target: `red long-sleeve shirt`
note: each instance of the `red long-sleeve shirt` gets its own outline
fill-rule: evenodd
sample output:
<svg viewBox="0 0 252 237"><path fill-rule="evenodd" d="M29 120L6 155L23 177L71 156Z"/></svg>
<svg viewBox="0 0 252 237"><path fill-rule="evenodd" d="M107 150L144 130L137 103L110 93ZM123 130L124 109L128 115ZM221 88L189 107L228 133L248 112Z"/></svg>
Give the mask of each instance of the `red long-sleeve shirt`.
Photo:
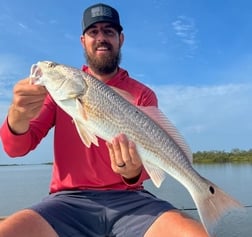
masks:
<svg viewBox="0 0 252 237"><path fill-rule="evenodd" d="M97 189L106 190L111 189L115 190L136 189L142 188L142 182L149 177L144 169L137 183L130 185L125 182L120 175L114 173L112 169L107 147L104 140L99 139L99 147L93 145L88 149L81 141L71 117L60 108L56 104L48 94L45 100L39 116L31 121L29 129L25 134L17 135L13 134L9 128L7 118L1 128L0 133L4 149L9 156L14 157L23 156L35 148L46 135L50 129L54 127L54 152L53 173L50 188L50 192L56 192L62 190L91 189ZM107 82L107 84L128 91L134 98L136 105L151 106L157 106L157 98L153 91L139 82L129 77L128 72L120 68L117 74ZM85 65L82 70L87 71L88 69Z"/></svg>

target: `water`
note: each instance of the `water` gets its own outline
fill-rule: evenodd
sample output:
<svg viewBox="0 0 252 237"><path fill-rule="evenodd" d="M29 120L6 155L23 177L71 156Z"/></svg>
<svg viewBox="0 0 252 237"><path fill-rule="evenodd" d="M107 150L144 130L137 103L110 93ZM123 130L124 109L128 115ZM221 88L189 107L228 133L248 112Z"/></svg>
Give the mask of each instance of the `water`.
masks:
<svg viewBox="0 0 252 237"><path fill-rule="evenodd" d="M217 164L211 165L207 165L194 165L195 169L198 170L201 175L207 178L216 184L226 192L236 199L245 206L246 213L236 212L226 216L222 222L219 225L217 229L217 237L252 237L252 191L251 187L252 175L252 164ZM195 210L190 210L195 208L195 205L190 195L185 188L172 178L168 176L160 189L155 188L152 183L148 181L145 186L150 190L161 198L167 200L180 209L185 209L187 213L196 218L199 219L198 212Z"/></svg>
<svg viewBox="0 0 252 237"><path fill-rule="evenodd" d="M250 237L252 232L252 191L251 187L252 175L252 164L244 164L240 165L236 164L225 164L221 165L195 165L195 168L205 177L212 181L246 206L246 213L235 213L226 217L223 222L219 224L217 237ZM26 165L24 166L0 166L0 216L7 216L14 212L37 202L48 194L51 171L51 165ZM186 189L176 181L168 176L162 185L160 189L155 188L151 182L147 181L145 184L146 188L161 198L169 201L178 208L183 209L189 214L198 219L198 214L195 209L194 211L195 205Z"/></svg>
<svg viewBox="0 0 252 237"><path fill-rule="evenodd" d="M42 198L48 194L50 178L51 176L51 165L25 165L23 166L0 166L0 188L1 192L0 197L0 216L6 216L18 210L31 205L38 201Z"/></svg>

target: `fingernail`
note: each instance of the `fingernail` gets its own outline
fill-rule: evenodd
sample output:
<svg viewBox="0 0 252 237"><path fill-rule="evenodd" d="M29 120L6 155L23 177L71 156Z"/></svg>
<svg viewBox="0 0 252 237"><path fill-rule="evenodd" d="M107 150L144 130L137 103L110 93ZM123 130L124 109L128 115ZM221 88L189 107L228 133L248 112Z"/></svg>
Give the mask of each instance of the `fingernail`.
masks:
<svg viewBox="0 0 252 237"><path fill-rule="evenodd" d="M127 139L125 134L120 134L119 139L120 142L123 142Z"/></svg>
<svg viewBox="0 0 252 237"><path fill-rule="evenodd" d="M118 143L118 142L117 138L113 138L112 143L113 145L117 145Z"/></svg>
<svg viewBox="0 0 252 237"><path fill-rule="evenodd" d="M131 141L129 141L129 146L130 148L134 148L135 147L135 143Z"/></svg>

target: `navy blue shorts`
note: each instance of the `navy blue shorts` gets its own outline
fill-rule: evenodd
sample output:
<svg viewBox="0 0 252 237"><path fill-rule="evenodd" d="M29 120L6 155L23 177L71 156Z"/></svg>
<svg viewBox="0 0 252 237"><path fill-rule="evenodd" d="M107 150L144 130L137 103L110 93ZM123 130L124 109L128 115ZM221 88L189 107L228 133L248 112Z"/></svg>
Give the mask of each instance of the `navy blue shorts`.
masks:
<svg viewBox="0 0 252 237"><path fill-rule="evenodd" d="M40 203L29 208L37 212L50 223L60 237L124 237L139 237L143 236L153 222L164 212L175 208L169 203L159 199L145 190L137 191L94 191L86 190L84 191L64 191L52 194L47 197Z"/></svg>

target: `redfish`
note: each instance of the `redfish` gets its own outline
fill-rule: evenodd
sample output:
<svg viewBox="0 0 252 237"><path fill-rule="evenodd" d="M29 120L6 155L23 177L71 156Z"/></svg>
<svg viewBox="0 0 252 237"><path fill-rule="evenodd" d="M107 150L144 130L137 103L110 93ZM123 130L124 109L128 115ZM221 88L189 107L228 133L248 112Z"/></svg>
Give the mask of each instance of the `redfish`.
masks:
<svg viewBox="0 0 252 237"><path fill-rule="evenodd" d="M149 107L134 106L132 96L126 92L109 86L90 75L76 68L48 61L41 61L31 67L31 83L38 85L44 85L57 104L67 113L72 117L82 141L88 148L92 143L99 147L97 136L110 143L114 137L121 133L125 134L129 140L134 142L143 164L151 179L156 186L160 186L165 177L166 173L170 175L184 185L192 197L198 210L202 222L209 236L214 237L216 227L220 219L228 212L233 209L243 209L242 205L220 189L216 185L200 175L192 166L192 152L181 135L175 127L163 113L157 108L153 106Z"/></svg>

